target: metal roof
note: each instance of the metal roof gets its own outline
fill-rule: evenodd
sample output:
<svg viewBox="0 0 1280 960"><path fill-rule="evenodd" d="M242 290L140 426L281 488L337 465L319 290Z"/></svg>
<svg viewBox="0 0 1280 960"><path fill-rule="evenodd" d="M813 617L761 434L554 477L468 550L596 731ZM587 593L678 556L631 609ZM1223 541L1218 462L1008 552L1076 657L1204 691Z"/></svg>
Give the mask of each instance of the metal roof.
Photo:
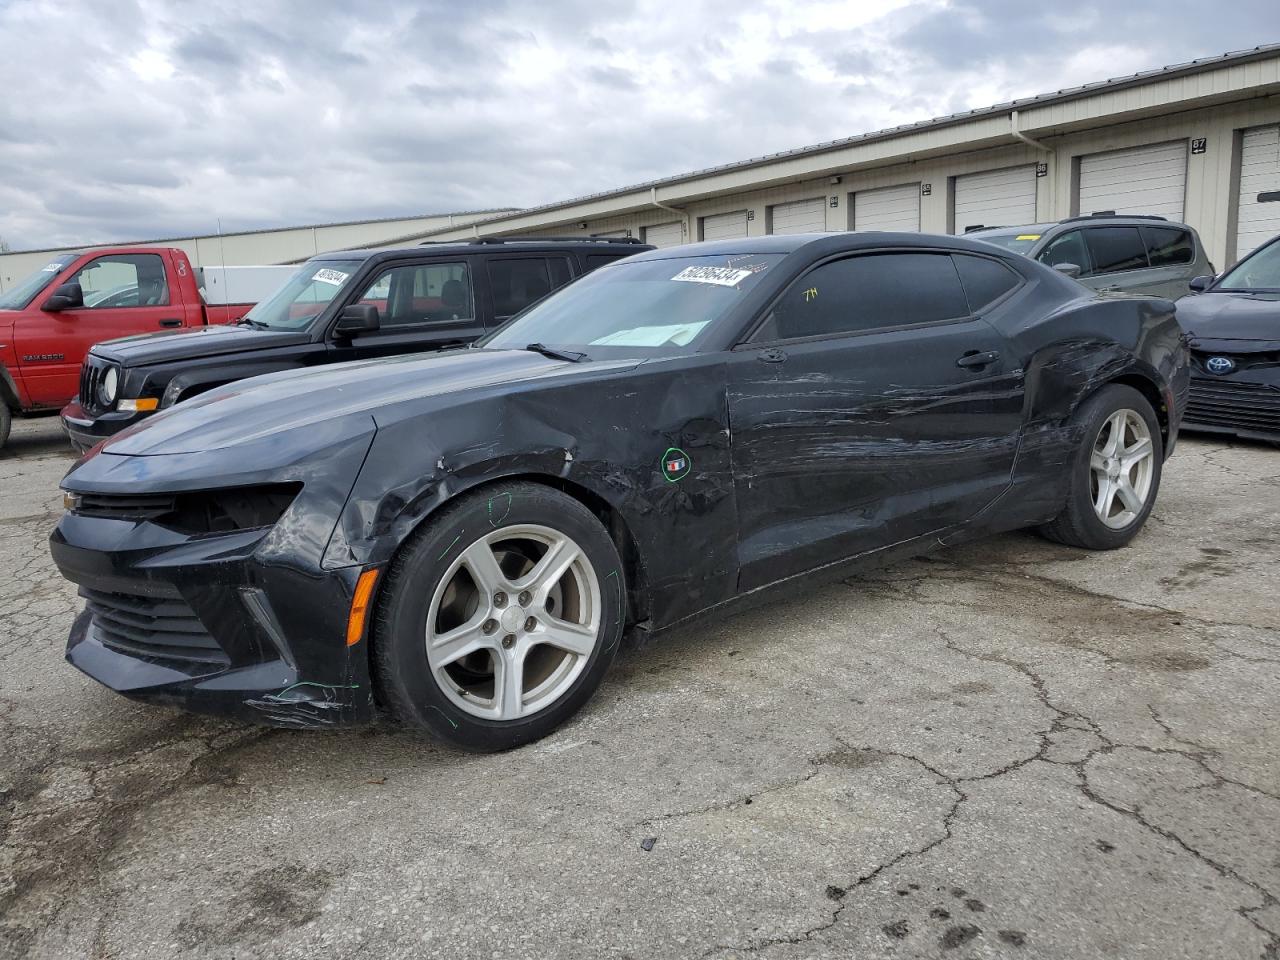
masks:
<svg viewBox="0 0 1280 960"><path fill-rule="evenodd" d="M1033 106L1043 106L1171 78L1261 59L1280 53L1280 42L1138 72L1130 75L1090 83L931 119L888 128L652 180L570 199L522 209L462 226L469 227L501 222L509 218L549 211L662 186L686 182L710 175L756 167L786 159L822 154L857 144L886 140L910 132L940 128ZM438 228L431 233L439 233L458 228Z"/></svg>
<svg viewBox="0 0 1280 960"><path fill-rule="evenodd" d="M357 220L259 228L250 230L239 230L217 234L202 234L133 241L105 241L72 246L63 246L4 251L4 254L21 254L55 252L71 250L88 250L106 246L117 247L163 244L197 240L237 237L300 230L307 230L401 222L422 219L493 214L506 214L518 212L520 208L506 207L436 213L429 213ZM453 229L464 225L460 224L453 227L444 227L436 229ZM395 238L391 239L377 243L394 242ZM419 236L415 233L407 236Z"/></svg>

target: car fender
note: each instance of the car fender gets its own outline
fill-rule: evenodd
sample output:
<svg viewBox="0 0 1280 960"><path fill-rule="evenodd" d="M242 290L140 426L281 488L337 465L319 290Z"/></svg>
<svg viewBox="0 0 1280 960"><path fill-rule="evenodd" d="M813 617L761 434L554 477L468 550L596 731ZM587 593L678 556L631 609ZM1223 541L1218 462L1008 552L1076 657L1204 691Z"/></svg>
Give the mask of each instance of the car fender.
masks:
<svg viewBox="0 0 1280 960"><path fill-rule="evenodd" d="M670 617L724 598L733 590L737 573L736 515L722 362L709 364L698 358L681 358L660 371L653 369L633 376L629 370L603 382L552 384L507 393L499 389L469 399L452 398L443 409L380 422L378 435L331 538L323 564L329 569L355 564L372 565L388 562L415 530L446 503L497 480L528 479L557 486L618 520L615 529L626 533L652 595ZM687 453L692 469L675 481L660 470L665 453L675 447ZM509 505L497 499L489 505L490 521L498 524Z"/></svg>
<svg viewBox="0 0 1280 960"><path fill-rule="evenodd" d="M11 409L18 410L23 409L22 393L6 365L0 363L0 400Z"/></svg>

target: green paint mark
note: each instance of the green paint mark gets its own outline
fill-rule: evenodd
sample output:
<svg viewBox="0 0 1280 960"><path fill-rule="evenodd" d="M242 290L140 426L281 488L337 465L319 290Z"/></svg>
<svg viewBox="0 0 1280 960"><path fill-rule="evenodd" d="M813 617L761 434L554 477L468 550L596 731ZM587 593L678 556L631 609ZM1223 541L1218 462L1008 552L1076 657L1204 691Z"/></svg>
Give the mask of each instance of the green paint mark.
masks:
<svg viewBox="0 0 1280 960"><path fill-rule="evenodd" d="M499 526L506 518L510 512L512 504L512 495L508 492L489 499L487 504L488 516L491 526L495 528ZM503 505L501 515L496 517L494 507L495 501Z"/></svg>
<svg viewBox="0 0 1280 960"><path fill-rule="evenodd" d="M454 729L458 729L458 725L451 717L438 707L434 705L427 705L432 709L436 710L438 712L452 725Z"/></svg>
<svg viewBox="0 0 1280 960"><path fill-rule="evenodd" d="M664 477L669 482L676 482L688 475L692 466L691 459L687 453L678 447L668 447L661 460L660 467Z"/></svg>
<svg viewBox="0 0 1280 960"><path fill-rule="evenodd" d="M438 561L444 558L460 540L461 534L459 534L440 554L437 559Z"/></svg>

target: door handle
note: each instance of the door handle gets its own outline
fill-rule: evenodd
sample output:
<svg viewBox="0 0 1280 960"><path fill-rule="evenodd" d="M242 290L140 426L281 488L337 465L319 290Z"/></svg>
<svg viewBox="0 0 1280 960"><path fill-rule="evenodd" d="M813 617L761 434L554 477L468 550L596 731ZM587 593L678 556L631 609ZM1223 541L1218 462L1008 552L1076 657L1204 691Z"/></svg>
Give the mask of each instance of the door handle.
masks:
<svg viewBox="0 0 1280 960"><path fill-rule="evenodd" d="M178 318L167 318L159 320L159 325L163 327L173 328L182 326L182 320Z"/></svg>
<svg viewBox="0 0 1280 960"><path fill-rule="evenodd" d="M788 358L786 354L783 350L776 348L772 348L761 351L756 358L764 363L779 363L784 361Z"/></svg>
<svg viewBox="0 0 1280 960"><path fill-rule="evenodd" d="M996 362L1000 356L997 351L988 351L984 352L974 351L968 351L956 360L956 366L964 368L980 368Z"/></svg>

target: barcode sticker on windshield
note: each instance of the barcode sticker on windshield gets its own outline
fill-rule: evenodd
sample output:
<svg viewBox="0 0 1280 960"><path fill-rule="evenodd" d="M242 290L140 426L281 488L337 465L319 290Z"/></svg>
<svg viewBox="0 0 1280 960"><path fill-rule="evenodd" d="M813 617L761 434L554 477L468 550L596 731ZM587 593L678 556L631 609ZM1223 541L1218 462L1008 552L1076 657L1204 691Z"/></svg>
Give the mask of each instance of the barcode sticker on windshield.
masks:
<svg viewBox="0 0 1280 960"><path fill-rule="evenodd" d="M331 269L319 269L313 276L313 280L337 286L342 285L348 278L350 274Z"/></svg>
<svg viewBox="0 0 1280 960"><path fill-rule="evenodd" d="M676 281L705 283L724 286L735 286L744 279L752 275L752 271L725 267L705 266L691 266L686 268L671 279Z"/></svg>

